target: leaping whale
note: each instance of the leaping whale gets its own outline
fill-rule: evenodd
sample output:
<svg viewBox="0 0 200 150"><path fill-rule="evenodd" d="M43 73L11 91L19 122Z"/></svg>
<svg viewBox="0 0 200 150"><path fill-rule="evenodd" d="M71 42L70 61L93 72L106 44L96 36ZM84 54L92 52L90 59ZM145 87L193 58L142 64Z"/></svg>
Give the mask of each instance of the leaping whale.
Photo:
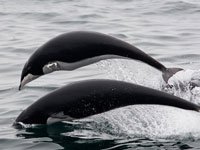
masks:
<svg viewBox="0 0 200 150"><path fill-rule="evenodd" d="M167 68L162 64L157 61L139 49L128 43L108 35L102 34L102 33L82 31L74 31L76 32L71 32L60 35L52 39L37 49L28 60L25 65L22 71L20 85L19 90L26 84L42 75L55 71L60 70L72 70L97 62L101 60L115 58L120 58L133 59L141 61L153 67L162 72L164 81L167 82L170 77L174 74L183 69L179 68Z"/></svg>
<svg viewBox="0 0 200 150"><path fill-rule="evenodd" d="M14 124L15 125L19 124L20 122L26 124L49 124L65 120L70 121L75 119L79 119L98 114L114 109L130 105L143 104L149 104L166 105L180 108L190 110L199 111L200 107L197 105L182 99L166 93L145 87L121 81L108 80L104 79L95 79L97 80L92 80L78 81L67 85L52 92L41 98L31 105L20 114L17 118Z"/></svg>

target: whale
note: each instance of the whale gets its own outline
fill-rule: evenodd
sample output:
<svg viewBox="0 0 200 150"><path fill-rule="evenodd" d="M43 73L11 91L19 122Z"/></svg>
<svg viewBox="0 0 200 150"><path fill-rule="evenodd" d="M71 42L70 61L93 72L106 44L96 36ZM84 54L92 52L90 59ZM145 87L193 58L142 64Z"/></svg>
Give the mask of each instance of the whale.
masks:
<svg viewBox="0 0 200 150"><path fill-rule="evenodd" d="M199 112L200 108L199 106L195 104L180 98L157 90L127 82L105 79L89 79L91 80L78 81L71 83L60 88L44 96L32 104L22 112L15 120L14 125L21 123L26 124L50 124L62 121L71 121L84 118L91 116L109 111L115 109L131 105L149 104L158 105L165 105L193 111Z"/></svg>
<svg viewBox="0 0 200 150"><path fill-rule="evenodd" d="M52 39L47 42L40 47L33 53L25 64L21 74L21 77L19 89L20 90L28 83L43 75L56 71L61 70L66 70L70 71L102 60L118 58L127 59L131 59L140 61L149 65L162 72L163 79L167 83L168 79L174 74L183 69L179 68L167 68L162 64L141 50L130 44L114 37L101 33L89 31L75 31L66 33L59 35Z"/></svg>

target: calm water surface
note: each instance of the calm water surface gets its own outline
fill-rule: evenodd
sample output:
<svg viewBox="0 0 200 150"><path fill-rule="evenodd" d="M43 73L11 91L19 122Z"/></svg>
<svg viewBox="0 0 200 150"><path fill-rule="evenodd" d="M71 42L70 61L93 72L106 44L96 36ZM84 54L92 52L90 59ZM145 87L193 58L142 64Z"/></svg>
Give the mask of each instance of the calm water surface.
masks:
<svg viewBox="0 0 200 150"><path fill-rule="evenodd" d="M0 0L0 93L0 150L47 149L131 149L200 149L200 113L164 106L144 106L140 105L127 107L118 109L71 123L67 122L60 123L49 126L27 126L23 129L16 129L12 127L12 124L20 112L41 97L57 88L74 81L81 80L99 78L107 78L126 81L168 92L198 104L200 103L200 88L195 88L191 90L188 86L188 81L193 77L200 79L200 0L167 0L163 1L157 0L101 0L97 1L87 0L35 0L31 1L21 0ZM60 71L42 77L31 83L23 91L18 91L20 76L23 65L32 53L41 45L57 35L74 30L87 30L101 32L111 35L128 42L138 47L167 66L183 67L186 71L181 72L171 79L171 83L176 85L183 84L185 88L164 89L164 84L161 78L161 73L148 66L134 61L120 60L113 60L103 61L77 70L73 72Z"/></svg>

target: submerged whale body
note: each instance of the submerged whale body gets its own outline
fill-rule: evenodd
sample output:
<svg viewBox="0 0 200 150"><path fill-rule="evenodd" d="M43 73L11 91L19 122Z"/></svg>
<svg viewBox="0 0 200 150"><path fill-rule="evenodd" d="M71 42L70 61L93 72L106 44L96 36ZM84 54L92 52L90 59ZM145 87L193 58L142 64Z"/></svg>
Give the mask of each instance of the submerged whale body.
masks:
<svg viewBox="0 0 200 150"><path fill-rule="evenodd" d="M120 58L133 59L141 61L159 70L163 73L163 79L167 82L170 77L175 73L183 69L178 68L167 68L162 64L157 61L139 49L130 44L118 39L111 36L95 32L79 31L75 31L77 32L72 32L63 34L56 37L52 39L37 49L32 55L26 63L22 71L21 78L20 87L19 85L19 90L26 84L31 81L45 74L50 73L54 71L61 70L72 70L97 62L101 60L115 58Z"/></svg>
<svg viewBox="0 0 200 150"><path fill-rule="evenodd" d="M31 105L20 114L17 118L14 124L21 122L25 124L48 124L64 120L69 120L79 119L98 114L114 109L130 105L141 104L150 104L167 105L189 110L199 111L200 107L197 105L174 96L166 93L145 87L121 81L108 80L104 79L100 79L96 80L90 80L75 82L65 86L52 92L41 98Z"/></svg>

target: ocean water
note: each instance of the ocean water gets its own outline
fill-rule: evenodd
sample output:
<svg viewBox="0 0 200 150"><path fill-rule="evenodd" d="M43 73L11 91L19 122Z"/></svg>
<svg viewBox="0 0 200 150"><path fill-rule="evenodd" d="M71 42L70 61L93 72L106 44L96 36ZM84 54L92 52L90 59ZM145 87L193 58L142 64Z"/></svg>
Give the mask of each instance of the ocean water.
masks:
<svg viewBox="0 0 200 150"><path fill-rule="evenodd" d="M58 88L71 82L80 80L106 78L127 81L167 92L183 98L200 105L200 88L196 87L192 89L188 86L191 79L200 80L200 0L167 0L163 1L157 0L101 0L97 1L87 0L34 0L30 1L22 0L0 0L0 108L0 150L47 149L103 149L107 150L118 149L200 149L200 113L165 106L145 105L129 106L73 122L64 122L46 126L27 126L21 129L17 129L12 126L14 121L21 111L44 95ZM169 67L180 67L186 69L171 78L169 82L175 86L171 89L166 88L164 83L161 77L161 73L143 63L129 60L122 60L118 59L102 61L92 65L84 67L72 72L63 71L55 72L40 78L27 85L25 89L18 91L20 76L24 63L37 48L50 39L60 34L77 30L85 30L101 32L118 38L128 42L134 45Z"/></svg>

